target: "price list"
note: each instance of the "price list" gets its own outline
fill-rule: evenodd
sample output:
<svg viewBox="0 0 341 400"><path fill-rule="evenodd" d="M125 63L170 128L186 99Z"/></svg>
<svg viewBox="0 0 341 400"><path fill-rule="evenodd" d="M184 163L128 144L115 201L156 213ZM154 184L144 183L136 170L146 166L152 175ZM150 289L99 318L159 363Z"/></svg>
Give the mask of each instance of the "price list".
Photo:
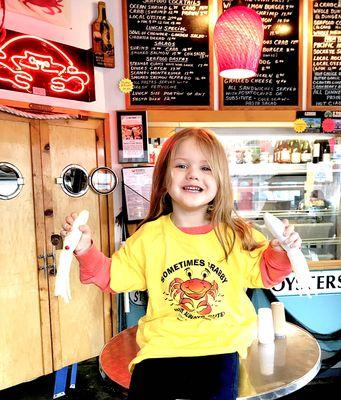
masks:
<svg viewBox="0 0 341 400"><path fill-rule="evenodd" d="M299 0L255 0L247 4L261 16L264 27L264 38L262 55L256 77L250 79L238 80L224 79L223 88L223 107L236 106L298 106L299 46ZM230 7L232 1L222 1L222 8L225 10Z"/></svg>
<svg viewBox="0 0 341 400"><path fill-rule="evenodd" d="M341 1L324 1L316 0L312 2L313 28L312 53L312 106L341 106Z"/></svg>
<svg viewBox="0 0 341 400"><path fill-rule="evenodd" d="M126 0L123 5L126 9L129 64L129 74L134 86L133 90L130 94L130 106L203 106L209 108L210 104L209 34L209 0Z"/></svg>

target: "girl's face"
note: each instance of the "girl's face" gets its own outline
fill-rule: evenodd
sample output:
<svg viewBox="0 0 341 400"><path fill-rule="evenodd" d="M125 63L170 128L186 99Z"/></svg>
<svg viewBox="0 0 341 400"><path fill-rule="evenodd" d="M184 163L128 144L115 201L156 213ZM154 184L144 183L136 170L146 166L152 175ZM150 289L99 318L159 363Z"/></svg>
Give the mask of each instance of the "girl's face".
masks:
<svg viewBox="0 0 341 400"><path fill-rule="evenodd" d="M167 190L172 200L173 208L173 212L202 211L205 215L207 211L207 205L215 198L217 191L217 184L206 156L205 156L195 140L190 138L183 141L178 147L170 161L169 167L169 181L167 186Z"/></svg>

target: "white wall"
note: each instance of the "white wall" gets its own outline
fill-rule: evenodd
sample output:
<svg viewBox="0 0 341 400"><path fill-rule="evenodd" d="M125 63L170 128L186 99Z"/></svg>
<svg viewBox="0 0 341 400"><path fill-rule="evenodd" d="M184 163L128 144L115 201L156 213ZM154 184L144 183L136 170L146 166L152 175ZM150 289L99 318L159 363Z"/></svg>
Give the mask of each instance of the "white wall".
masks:
<svg viewBox="0 0 341 400"><path fill-rule="evenodd" d="M118 88L118 83L124 76L124 64L122 30L122 7L121 0L106 0L107 17L114 29L115 55L116 64L115 69L95 68L95 82L96 102L84 102L29 94L0 89L0 99L7 99L40 104L46 104L51 106L110 113L110 121L112 165L120 177L120 167L117 163L117 138L114 120L114 111L125 109L125 98ZM17 31L23 33L36 35L46 39L85 49L91 48L91 24L97 16L97 1L91 0L71 0L71 29L50 24L40 20L14 13L6 12L5 25L6 29ZM120 211L121 203L120 184L114 195L115 209L115 216Z"/></svg>

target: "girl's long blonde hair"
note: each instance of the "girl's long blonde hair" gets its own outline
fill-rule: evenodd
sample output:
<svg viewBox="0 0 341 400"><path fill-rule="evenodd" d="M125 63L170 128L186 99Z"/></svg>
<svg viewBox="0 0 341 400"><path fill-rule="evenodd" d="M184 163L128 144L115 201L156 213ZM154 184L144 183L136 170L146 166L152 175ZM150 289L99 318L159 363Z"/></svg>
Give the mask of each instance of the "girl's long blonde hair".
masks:
<svg viewBox="0 0 341 400"><path fill-rule="evenodd" d="M223 248L227 259L233 248L237 234L240 239L244 250L251 251L261 246L253 238L250 224L236 214L233 203L233 194L227 159L224 148L216 137L214 133L206 129L196 128L186 128L176 133L168 139L163 145L157 160L153 176L149 213L144 220L140 223L139 227L148 222L155 220L161 216L166 215L173 211L171 199L167 191L167 185L169 178L169 168L170 162L180 144L187 139L191 138L195 140L206 156L217 184L217 193L214 199L208 207L208 211L212 225Z"/></svg>

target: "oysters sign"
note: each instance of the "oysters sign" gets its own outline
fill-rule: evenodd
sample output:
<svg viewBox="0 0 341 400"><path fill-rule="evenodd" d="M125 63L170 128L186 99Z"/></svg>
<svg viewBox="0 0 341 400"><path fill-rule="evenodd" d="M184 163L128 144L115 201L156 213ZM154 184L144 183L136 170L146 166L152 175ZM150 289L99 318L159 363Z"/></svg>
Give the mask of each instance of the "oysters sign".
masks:
<svg viewBox="0 0 341 400"><path fill-rule="evenodd" d="M91 50L85 50L70 46L54 42L32 35L28 35L6 30L6 41L0 45L0 88L9 90L29 93L39 95L56 97L89 102L95 101L94 77L93 56Z"/></svg>

